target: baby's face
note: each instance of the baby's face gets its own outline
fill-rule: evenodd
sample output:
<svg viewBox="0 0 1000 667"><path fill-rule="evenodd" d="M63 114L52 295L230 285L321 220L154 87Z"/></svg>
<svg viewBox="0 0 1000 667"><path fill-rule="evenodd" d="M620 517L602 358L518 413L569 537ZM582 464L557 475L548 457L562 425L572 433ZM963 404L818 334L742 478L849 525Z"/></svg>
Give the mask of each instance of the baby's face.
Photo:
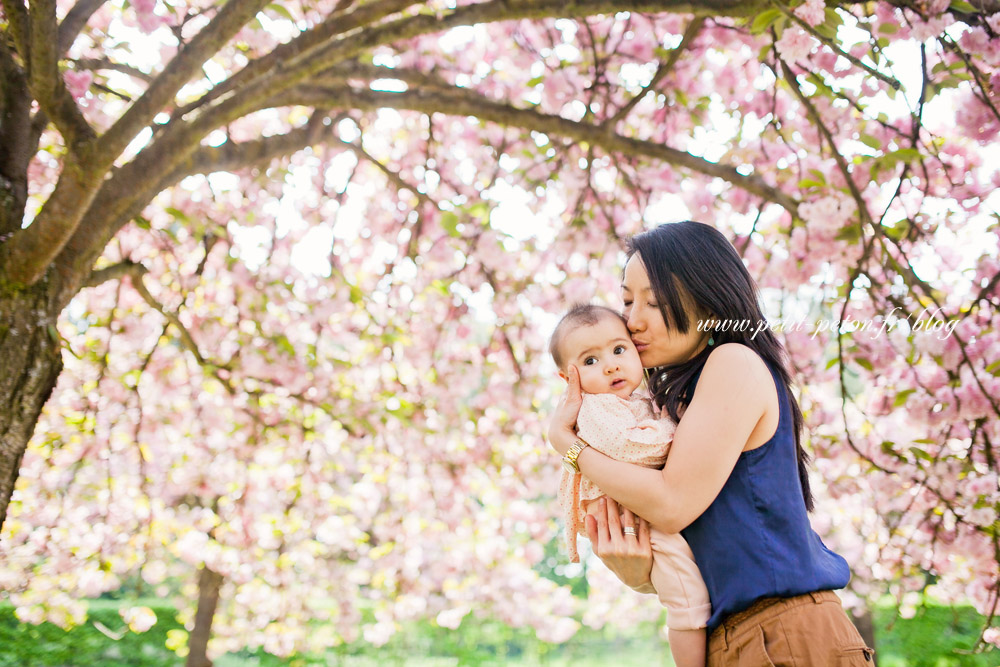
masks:
<svg viewBox="0 0 1000 667"><path fill-rule="evenodd" d="M589 393L611 393L626 399L642 384L643 368L637 351L623 322L610 316L601 318L596 324L578 327L565 335L561 345L566 365L575 365L579 371L582 391Z"/></svg>

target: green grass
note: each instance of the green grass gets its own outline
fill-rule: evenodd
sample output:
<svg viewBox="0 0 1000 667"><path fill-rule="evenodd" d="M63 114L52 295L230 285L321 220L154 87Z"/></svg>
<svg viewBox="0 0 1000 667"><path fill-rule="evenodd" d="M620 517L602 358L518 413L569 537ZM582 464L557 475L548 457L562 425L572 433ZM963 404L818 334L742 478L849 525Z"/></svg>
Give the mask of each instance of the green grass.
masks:
<svg viewBox="0 0 1000 667"><path fill-rule="evenodd" d="M10 603L0 603L0 667L48 667L81 665L107 667L173 667L178 664L177 655L165 647L167 631L181 627L175 619L176 611L174 606L155 599L136 601L129 603L151 607L159 621L144 634L130 633L118 612L120 601L108 600L94 600L90 602L87 622L67 632L48 622L37 625L18 622ZM122 637L116 641L100 630L98 623L113 635Z"/></svg>
<svg viewBox="0 0 1000 667"><path fill-rule="evenodd" d="M215 667L309 667L319 665L342 665L346 667L388 667L398 665L433 667L468 665L586 667L613 664L672 667L669 650L653 623L633 629L626 638L608 631L581 630L568 644L554 645L539 641L530 629L516 629L497 622L478 620L470 616L455 632L427 622L407 623L386 646L375 648L360 641L319 655L282 659L260 651L244 651L219 658ZM37 626L19 623L10 604L0 603L0 667L170 667L184 663L166 647L167 632L179 628L173 607L157 600L133 600L127 604L149 606L157 613L158 623L143 635L128 632L117 611L121 601L94 600L86 623L67 632L47 622ZM1000 663L1000 651L970 655L985 620L971 608L926 605L911 619L899 619L891 606L881 606L875 613L879 667L997 667ZM122 633L118 641L97 629L94 622L102 624L112 636Z"/></svg>
<svg viewBox="0 0 1000 667"><path fill-rule="evenodd" d="M951 607L928 605L917 609L917 615L910 619L897 618L893 608L883 607L876 611L877 655L879 667L997 667L1000 663L1000 650L993 650L985 653L971 654L985 619L969 607Z"/></svg>

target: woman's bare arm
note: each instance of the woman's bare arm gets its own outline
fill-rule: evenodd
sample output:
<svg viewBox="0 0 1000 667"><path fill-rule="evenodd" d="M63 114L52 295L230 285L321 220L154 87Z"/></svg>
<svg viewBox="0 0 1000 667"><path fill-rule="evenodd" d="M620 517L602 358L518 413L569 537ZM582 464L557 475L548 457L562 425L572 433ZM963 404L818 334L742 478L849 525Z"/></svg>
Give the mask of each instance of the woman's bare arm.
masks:
<svg viewBox="0 0 1000 667"><path fill-rule="evenodd" d="M694 396L678 426L664 470L655 470L614 460L591 448L584 449L578 460L581 471L608 495L664 532L675 533L687 526L707 508L719 493L754 430L776 398L773 379L763 361L750 348L737 344L726 344L714 350L706 362ZM562 454L576 438L572 428L575 424L574 404L578 407L579 384L573 387L574 374L570 373L571 383L563 402L554 414L550 429L550 443Z"/></svg>

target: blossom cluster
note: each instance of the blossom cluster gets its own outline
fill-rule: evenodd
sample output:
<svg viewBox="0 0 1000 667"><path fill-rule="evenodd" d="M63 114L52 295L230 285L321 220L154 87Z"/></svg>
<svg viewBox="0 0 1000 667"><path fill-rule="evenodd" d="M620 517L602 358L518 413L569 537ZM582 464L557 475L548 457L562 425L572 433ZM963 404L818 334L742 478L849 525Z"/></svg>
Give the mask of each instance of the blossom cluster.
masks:
<svg viewBox="0 0 1000 667"><path fill-rule="evenodd" d="M814 523L828 545L847 556L855 575L845 598L859 607L890 592L908 614L918 591L949 601L971 601L986 615L996 608L1000 565L994 545L1000 502L1000 343L998 230L989 217L1000 175L990 157L1000 134L998 16L955 19L945 2L866 6L805 0L763 28L741 19L627 12L576 19L538 18L463 25L381 44L314 83L348 86L347 100L421 85L407 100L436 95L440 110L350 109L331 117L316 145L247 169L191 175L161 193L107 247L96 268L134 261L148 271L82 290L58 322L65 367L25 456L0 543L0 588L25 622L83 623L88 597L135 589L179 600L182 621L192 630L200 570L222 578L210 654L251 647L286 656L357 640L383 646L406 621L428 618L447 628L487 615L561 643L581 629L662 619L656 601L629 593L594 559L586 564L587 598L558 583L547 554L558 541L557 462L542 433L562 388L544 348L554 316L576 301L598 300L617 307L625 238L655 224L692 217L729 235L759 285L769 315L836 322L955 321L948 336L923 335L912 326L885 326L881 336L852 336L841 327L781 331L804 412L818 498ZM76 65L62 75L89 123L107 129L211 16L204 2L133 0L126 8L103 4L69 52ZM204 65L205 76L179 92L179 107L323 19L341 2L270 6ZM219 150L302 129L313 110L275 105L236 119L204 139ZM49 130L28 174L31 203L41 207L59 178L61 138ZM919 59L924 44L928 97L911 109L892 85L895 60ZM128 82L83 67L106 55L133 64ZM122 609L122 624L143 633L158 620L137 602ZM475 3L424 2L442 21ZM476 94L480 117L449 111ZM984 640L1000 642L996 628L984 628ZM370 63L380 77L363 80Z"/></svg>

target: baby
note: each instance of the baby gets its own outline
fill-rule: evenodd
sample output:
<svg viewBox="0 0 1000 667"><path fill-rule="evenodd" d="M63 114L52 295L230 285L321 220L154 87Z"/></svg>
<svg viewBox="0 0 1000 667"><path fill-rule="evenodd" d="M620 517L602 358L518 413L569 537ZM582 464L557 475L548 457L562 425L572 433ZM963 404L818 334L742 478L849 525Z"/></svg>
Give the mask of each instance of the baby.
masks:
<svg viewBox="0 0 1000 667"><path fill-rule="evenodd" d="M640 389L644 376L640 358L621 315L609 308L592 305L577 305L566 314L555 328L550 344L550 351L562 378L568 380L567 370L571 364L578 368L583 398L577 423L579 438L611 458L654 468L663 468L676 426L668 419L658 419L650 401ZM651 526L653 562L650 579L662 604L668 608L669 645L677 667L705 667L706 627L711 610L707 589L687 544L681 535L663 533ZM562 474L559 497L566 520L566 546L572 562L579 562L577 534L585 534L583 516L597 511L598 499L604 495L600 488L580 473L565 468Z"/></svg>

